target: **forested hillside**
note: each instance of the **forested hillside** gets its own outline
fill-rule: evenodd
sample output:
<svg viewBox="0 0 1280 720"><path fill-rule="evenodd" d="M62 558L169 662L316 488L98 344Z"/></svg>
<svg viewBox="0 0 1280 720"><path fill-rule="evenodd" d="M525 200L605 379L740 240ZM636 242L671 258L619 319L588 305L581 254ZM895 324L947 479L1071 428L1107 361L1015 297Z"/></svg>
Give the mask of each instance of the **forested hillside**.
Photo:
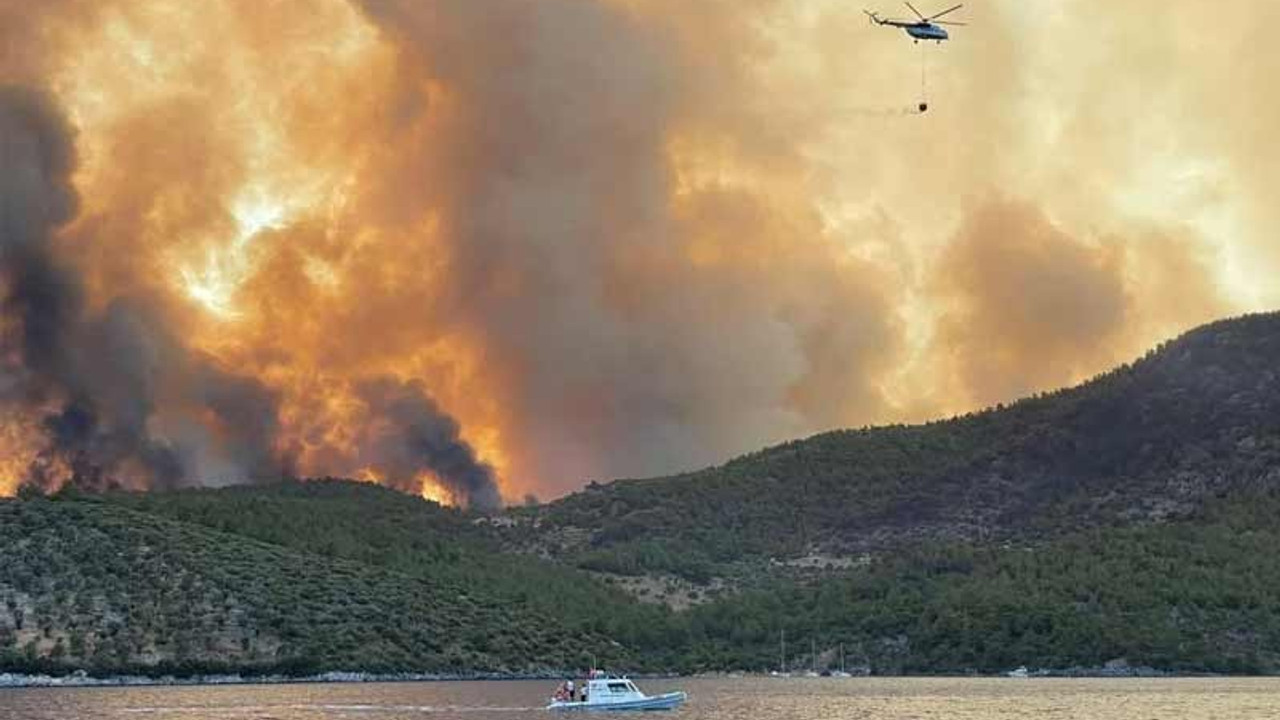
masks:
<svg viewBox="0 0 1280 720"><path fill-rule="evenodd" d="M489 515L467 513L372 485L334 480L149 493L30 495L0 503L0 671L192 672L553 672L598 663L631 671L763 670L777 668L781 633L806 654L787 663L829 668L843 645L855 670L879 673L991 673L1020 665L1061 669L1123 663L1177 672L1280 672L1280 345L1280 315L1264 315L1208 325L1082 387L927 426L827 433L681 477L597 485L550 505ZM697 602L682 610L638 599L631 581L692 584Z"/></svg>
<svg viewBox="0 0 1280 720"><path fill-rule="evenodd" d="M759 452L711 469L674 477L596 485L552 504L522 513L527 526L539 528L523 541L582 565L618 573L673 572L701 580L735 563L800 557L811 553L850 556L925 539L940 541L1026 539L1116 524L1183 516L1216 492L1280 485L1280 313L1223 321L1196 330L1087 384L960 418L923 425L832 432Z"/></svg>
<svg viewBox="0 0 1280 720"><path fill-rule="evenodd" d="M788 662L808 668L810 639L817 643L819 670L832 665L838 645L844 644L851 666L878 674L995 673L1018 667L1097 670L1114 661L1171 672L1280 673L1280 557L1273 551L1280 541L1280 494L1274 490L1211 500L1206 508L1180 521L1070 533L1034 547L932 543L904 548L859 570L807 584L786 583L694 609L686 623L701 640L693 643L699 662L716 667L776 667L779 631L785 629L795 656Z"/></svg>
<svg viewBox="0 0 1280 720"><path fill-rule="evenodd" d="M410 669L461 673L479 671L530 672L563 662L562 653L583 648L609 657L613 646L603 636L581 629L570 630L558 615L541 613L530 602L512 602L504 584L468 581L463 573L399 571L380 564L343 559L339 553L320 554L127 509L111 502L32 499L0 504L0 669L88 668L97 672L204 672L220 670L302 673L333 669L358 669L381 672ZM424 567L451 564L462 555L437 547L424 554ZM246 521L263 531L276 525L269 512ZM371 556L389 549L374 540L361 550ZM312 516L311 523L323 533L324 522Z"/></svg>
<svg viewBox="0 0 1280 720"><path fill-rule="evenodd" d="M910 545L860 566L797 583L783 575L681 612L637 601L582 572L500 552L482 539L457 544L436 536L420 554L392 547L411 543L402 533L465 519L426 502L353 483L314 482L267 488L113 497L109 500L33 499L0 503L0 670L177 673L220 671L310 673L326 671L543 673L597 663L637 671L765 670L777 668L780 632L791 639L790 665L832 667L842 644L854 670L879 673L990 673L1022 665L1047 668L1097 668L1113 659L1178 672L1280 672L1280 517L1280 494L1272 490L1212 499L1201 509L1178 521L1088 530L1029 546L951 542ZM276 524L281 509L310 504L310 522L283 530ZM405 503L384 522L371 508ZM328 534L322 553L304 548ZM229 532L210 528L234 516ZM202 522L169 519L181 515L204 518Z"/></svg>

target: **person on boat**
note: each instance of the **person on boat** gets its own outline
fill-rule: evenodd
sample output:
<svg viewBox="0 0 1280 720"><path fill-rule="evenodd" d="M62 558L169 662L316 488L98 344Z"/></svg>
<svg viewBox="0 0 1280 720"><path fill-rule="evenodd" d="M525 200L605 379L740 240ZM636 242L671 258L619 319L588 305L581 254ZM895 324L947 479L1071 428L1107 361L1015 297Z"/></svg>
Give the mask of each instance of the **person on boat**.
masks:
<svg viewBox="0 0 1280 720"><path fill-rule="evenodd" d="M571 702L575 701L575 685L573 679L569 679L565 681L564 689L569 701Z"/></svg>

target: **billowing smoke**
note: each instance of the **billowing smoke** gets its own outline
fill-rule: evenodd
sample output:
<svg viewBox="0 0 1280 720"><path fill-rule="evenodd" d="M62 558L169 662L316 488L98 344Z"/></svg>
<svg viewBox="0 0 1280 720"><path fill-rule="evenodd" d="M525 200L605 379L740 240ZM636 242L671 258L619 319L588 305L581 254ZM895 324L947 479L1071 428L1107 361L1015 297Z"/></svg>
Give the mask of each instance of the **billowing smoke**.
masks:
<svg viewBox="0 0 1280 720"><path fill-rule="evenodd" d="M210 431L198 440L206 450L216 447L233 464L234 478L279 478L270 449L275 439L274 408L267 390L251 379L232 376L182 347L152 314L123 295L98 313L87 307L79 278L51 255L52 234L75 214L76 195L69 180L76 161L69 128L47 96L25 87L0 87L0 153L7 171L0 187L0 232L4 253L0 260L4 291L7 404L39 412L45 441L28 468L25 480L50 490L65 482L96 489L117 485L170 487L196 479L190 449L163 439L154 432L161 401L175 418L187 415Z"/></svg>
<svg viewBox="0 0 1280 720"><path fill-rule="evenodd" d="M1260 0L1226 18L1213 3L1068 4L1049 13L1012 0L975 4L947 46L916 46L896 31L868 27L858 8L836 0L317 0L304 4L122 0L0 3L0 79L48 88L52 98L6 102L5 125L4 147L28 169L4 175L6 269L0 472L36 482L147 485L237 482L284 475L350 475L483 506L530 491L556 495L592 478L668 473L832 426L929 418L1084 379L1203 319L1276 303L1272 131L1280 97L1264 79L1276 56L1255 35L1274 8ZM928 114L864 111L915 106L925 91Z"/></svg>
<svg viewBox="0 0 1280 720"><path fill-rule="evenodd" d="M1093 247L1065 234L1032 206L996 201L977 209L967 220L940 263L939 295L949 300L951 308L941 319L938 340L954 358L959 386L973 393L972 404L980 406L1026 395L1042 388L1059 386L1113 360L1113 345L1126 326L1126 299L1122 256L1104 247Z"/></svg>
<svg viewBox="0 0 1280 720"><path fill-rule="evenodd" d="M949 362L937 366L951 373L952 395L963 397L967 406L982 407L1031 394L1041 389L1061 387L1127 359L1134 351L1132 335L1170 336L1189 318L1207 319L1229 311L1207 279L1205 264L1192 252L1193 240L1168 231L1131 239L1104 238L1084 239L1070 236L1033 205L1005 200L989 200L974 209L942 255L931 289L947 308L942 314L935 340L938 355Z"/></svg>
<svg viewBox="0 0 1280 720"><path fill-rule="evenodd" d="M475 507L490 509L501 503L491 469L478 461L473 449L459 437L459 424L439 410L419 382L403 382L382 378L360 382L354 391L374 420L364 425L365 436L359 440L360 455L367 457L366 466L380 468L388 484L406 491L421 492L423 473L442 480L445 488Z"/></svg>
<svg viewBox="0 0 1280 720"><path fill-rule="evenodd" d="M213 358L183 346L165 319L140 299L121 293L100 310L88 307L79 276L52 256L53 234L74 215L78 200L70 180L76 162L70 129L48 96L28 88L0 86L0 153L6 172L0 183L0 274L3 278L5 383L8 412L37 414L43 441L26 469L24 481L49 491L67 483L93 491L114 487L174 487L186 484L268 481L284 476L287 467L279 450L278 401L274 393L254 378L227 371ZM383 468L398 487L421 491L420 472L428 471L460 501L489 509L500 503L491 473L458 436L458 427L415 384L397 385L384 381L361 384L359 395L371 408L378 425L360 446L368 467Z"/></svg>
<svg viewBox="0 0 1280 720"><path fill-rule="evenodd" d="M361 5L397 53L392 94L406 100L383 140L397 155L364 184L381 217L436 226L450 265L437 281L446 322L459 324L485 348L486 387L498 392L515 465L547 487L564 490L592 475L637 475L690 467L816 427L875 419L887 409L876 378L898 348L890 287L871 264L846 253L803 197L806 160L754 107L736 104L752 91L742 52L762 40L728 3L673 4L667 17L661 8L575 1L430 3L370 0ZM707 41L727 50L726 54L701 52Z"/></svg>

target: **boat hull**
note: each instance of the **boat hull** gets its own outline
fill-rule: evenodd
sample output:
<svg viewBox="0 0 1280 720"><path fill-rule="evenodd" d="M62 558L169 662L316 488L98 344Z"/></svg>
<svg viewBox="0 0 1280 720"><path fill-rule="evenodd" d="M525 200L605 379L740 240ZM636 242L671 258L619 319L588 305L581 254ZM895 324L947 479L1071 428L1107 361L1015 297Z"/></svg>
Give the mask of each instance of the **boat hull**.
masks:
<svg viewBox="0 0 1280 720"><path fill-rule="evenodd" d="M684 703L688 695L682 691L677 691L660 695L625 701L596 703L590 702L570 702L556 701L547 706L547 710L560 711L650 711L672 710Z"/></svg>

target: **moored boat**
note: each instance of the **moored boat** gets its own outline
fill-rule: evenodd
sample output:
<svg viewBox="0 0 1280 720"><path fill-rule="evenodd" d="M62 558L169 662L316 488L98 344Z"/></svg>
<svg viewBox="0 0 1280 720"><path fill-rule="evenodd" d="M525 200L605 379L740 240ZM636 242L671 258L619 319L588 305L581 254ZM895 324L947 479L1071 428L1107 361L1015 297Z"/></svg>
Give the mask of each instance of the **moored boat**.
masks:
<svg viewBox="0 0 1280 720"><path fill-rule="evenodd" d="M682 691L670 692L655 696L645 695L629 678L601 675L595 675L585 681L583 688L584 698L580 700L556 696L545 709L560 711L569 711L580 710L629 711L672 710L686 701L688 695Z"/></svg>
<svg viewBox="0 0 1280 720"><path fill-rule="evenodd" d="M841 643L839 647L840 661L840 669L830 673L830 677L839 678L850 678L853 676L846 670L845 661L844 643Z"/></svg>

